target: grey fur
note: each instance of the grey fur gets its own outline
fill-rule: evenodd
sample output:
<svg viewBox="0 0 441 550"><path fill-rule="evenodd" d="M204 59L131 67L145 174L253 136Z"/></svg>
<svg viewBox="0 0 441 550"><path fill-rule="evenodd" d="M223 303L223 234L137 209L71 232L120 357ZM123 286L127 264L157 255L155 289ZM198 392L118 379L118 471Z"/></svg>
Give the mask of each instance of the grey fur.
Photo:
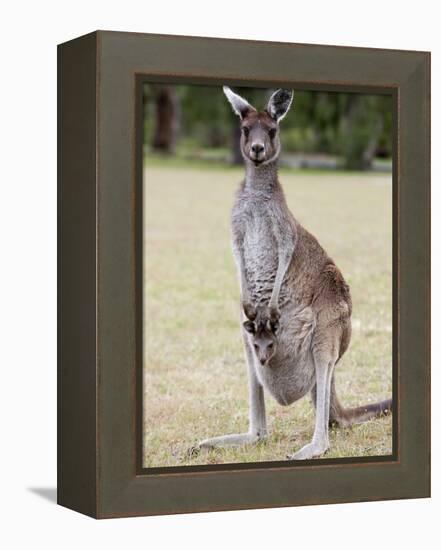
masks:
<svg viewBox="0 0 441 550"><path fill-rule="evenodd" d="M280 405L290 405L311 391L316 411L314 434L311 442L288 458L307 459L323 455L329 447L328 425L332 422L348 425L391 411L391 400L354 409L346 409L338 402L334 382L334 367L348 347L350 341L352 304L349 289L341 273L314 237L295 220L288 208L277 174L277 160L280 150L278 122L284 117L291 103L293 93L279 89L271 98L266 111L260 113L240 96L224 88L226 95L241 118L242 135L241 148L246 168L245 179L237 194L231 217L233 251L239 275L242 311L242 330L248 365L250 406L249 432L223 436L200 441L200 448L254 443L267 437L264 398L264 390L271 394Z"/></svg>

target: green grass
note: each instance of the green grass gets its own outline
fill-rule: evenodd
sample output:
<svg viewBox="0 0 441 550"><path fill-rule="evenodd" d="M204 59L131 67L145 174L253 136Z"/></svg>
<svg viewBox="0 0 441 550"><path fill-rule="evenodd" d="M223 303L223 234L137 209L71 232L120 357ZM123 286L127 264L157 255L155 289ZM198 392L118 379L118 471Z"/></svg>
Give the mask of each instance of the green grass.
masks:
<svg viewBox="0 0 441 550"><path fill-rule="evenodd" d="M281 460L309 441L313 433L314 413L308 397L289 407L281 407L268 394L266 401L270 434L266 443L235 449L212 450L190 458L186 451L199 440L207 437L247 430L248 414L246 367L239 328L238 283L230 245L229 217L234 194L243 173L241 168L206 168L202 165L170 163L155 159L145 167L145 270L144 340L145 344L144 416L144 465L148 467ZM351 288L353 303L353 334L350 348L336 368L337 389L342 402L350 406L372 402L390 396L392 391L392 260L391 175L324 172L281 171L281 177L290 207L297 219L315 235L340 268ZM331 448L326 457L346 457L391 454L392 441L392 418L382 418L348 429L332 429L330 436Z"/></svg>

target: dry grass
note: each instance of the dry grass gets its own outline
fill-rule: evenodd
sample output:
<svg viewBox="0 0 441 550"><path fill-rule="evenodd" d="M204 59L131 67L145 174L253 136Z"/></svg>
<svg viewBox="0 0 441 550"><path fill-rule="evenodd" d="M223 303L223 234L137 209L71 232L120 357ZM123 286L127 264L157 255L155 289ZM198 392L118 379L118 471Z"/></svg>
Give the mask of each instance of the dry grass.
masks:
<svg viewBox="0 0 441 550"><path fill-rule="evenodd" d="M210 463L252 462L270 460L282 460L311 439L315 414L307 397L289 407L281 407L267 395L267 410L270 434L267 443L237 449L215 450L190 459L185 452L201 438L247 430L248 407L246 370L238 322L238 284L230 247L229 216L234 192L242 176L241 169L216 170L196 168L147 166L145 177L145 309L144 455L146 467ZM389 175L331 174L314 174L282 171L281 178L290 208L300 222L313 232L343 272L351 288L354 303L352 344L335 371L340 399L347 405L365 404L390 396L392 389L392 266L391 179ZM331 430L331 448L326 457L346 457L390 454L392 443L392 421L383 418L349 429Z"/></svg>

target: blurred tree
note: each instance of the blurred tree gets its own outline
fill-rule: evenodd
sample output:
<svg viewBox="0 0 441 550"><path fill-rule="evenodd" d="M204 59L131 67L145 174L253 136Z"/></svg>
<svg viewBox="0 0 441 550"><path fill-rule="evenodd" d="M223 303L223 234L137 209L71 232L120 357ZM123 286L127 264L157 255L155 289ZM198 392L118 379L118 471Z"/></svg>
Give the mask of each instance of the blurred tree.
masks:
<svg viewBox="0 0 441 550"><path fill-rule="evenodd" d="M341 119L339 131L339 143L342 155L344 159L344 168L352 170L368 170L372 168L372 164L383 127L383 118L378 108L379 96L370 95L350 94L347 99L345 112Z"/></svg>
<svg viewBox="0 0 441 550"><path fill-rule="evenodd" d="M174 86L152 86L153 96L155 107L155 124L152 143L152 148L158 152L167 153L173 153L177 135L179 115L178 97Z"/></svg>
<svg viewBox="0 0 441 550"><path fill-rule="evenodd" d="M292 111L283 121L283 152L290 153L327 154L341 159L341 166L347 169L371 169L375 156L390 157L392 152L392 104L390 96L370 94L297 90L295 94ZM155 151L172 152L178 139L178 155L202 157L208 154L219 159L228 154L233 163L242 164L239 144L240 134L238 120L227 101L220 86L181 85L171 86L154 84L145 86L145 143L150 143ZM263 109L272 90L234 87L235 91L243 96L257 108Z"/></svg>
<svg viewBox="0 0 441 550"><path fill-rule="evenodd" d="M211 148L215 148L225 146L228 137L230 124L229 125L228 107L223 100L224 97L221 88L210 86L182 86L180 93L183 114L182 121L183 131L187 137L190 137L197 141L202 147Z"/></svg>

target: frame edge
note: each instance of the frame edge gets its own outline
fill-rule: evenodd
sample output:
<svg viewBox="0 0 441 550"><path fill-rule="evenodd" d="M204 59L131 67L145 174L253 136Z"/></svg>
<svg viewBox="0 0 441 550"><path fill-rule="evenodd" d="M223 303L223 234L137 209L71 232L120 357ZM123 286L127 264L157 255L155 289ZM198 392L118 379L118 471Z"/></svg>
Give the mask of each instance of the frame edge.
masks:
<svg viewBox="0 0 441 550"><path fill-rule="evenodd" d="M61 505L92 517L97 517L97 474L96 405L96 240L96 74L97 34L92 33L58 46L57 107L57 138L58 248L58 306L57 310L58 322L57 413L58 417L57 470L57 502Z"/></svg>

